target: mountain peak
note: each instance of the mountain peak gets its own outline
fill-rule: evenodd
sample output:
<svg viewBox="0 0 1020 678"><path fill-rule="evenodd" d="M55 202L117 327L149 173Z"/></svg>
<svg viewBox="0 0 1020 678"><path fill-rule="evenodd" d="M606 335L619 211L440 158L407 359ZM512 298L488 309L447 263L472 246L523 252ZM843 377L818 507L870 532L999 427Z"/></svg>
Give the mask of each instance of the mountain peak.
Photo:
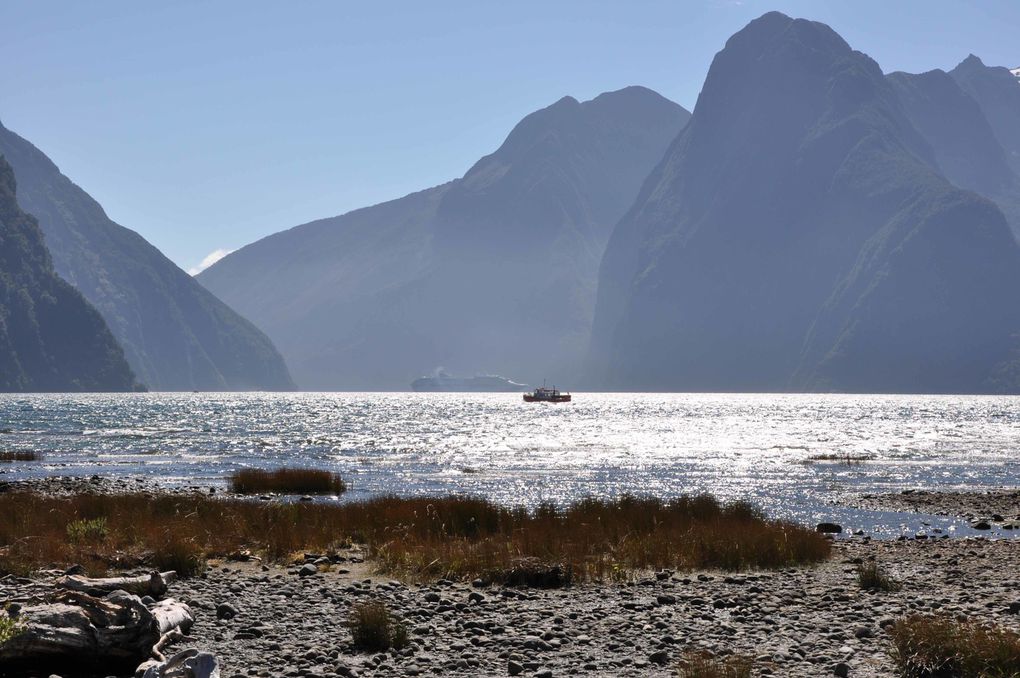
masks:
<svg viewBox="0 0 1020 678"><path fill-rule="evenodd" d="M971 53L957 66L960 67L971 68L978 67L985 67L985 65L981 58Z"/></svg>

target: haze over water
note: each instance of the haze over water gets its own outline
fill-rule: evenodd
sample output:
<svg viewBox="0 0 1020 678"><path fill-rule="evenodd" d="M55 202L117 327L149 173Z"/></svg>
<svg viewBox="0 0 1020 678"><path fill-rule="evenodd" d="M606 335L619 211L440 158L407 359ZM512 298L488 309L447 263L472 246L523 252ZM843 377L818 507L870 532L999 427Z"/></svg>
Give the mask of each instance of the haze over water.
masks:
<svg viewBox="0 0 1020 678"><path fill-rule="evenodd" d="M571 405L527 405L518 394L305 393L297 394L0 395L0 438L2 449L31 449L44 453L43 464L16 464L2 470L7 478L61 474L147 475L172 485L222 485L230 472L244 466L309 465L338 471L351 481L347 499L387 493L412 494L470 493L509 503L565 502L587 496L611 496L628 493L664 496L708 492L725 499L748 498L771 514L808 522L838 518L851 526L890 534L951 525L946 520L841 509L831 505L843 493L894 491L912 487L971 488L1014 486L1020 470L1020 399L1010 397L706 394L577 394Z"/></svg>

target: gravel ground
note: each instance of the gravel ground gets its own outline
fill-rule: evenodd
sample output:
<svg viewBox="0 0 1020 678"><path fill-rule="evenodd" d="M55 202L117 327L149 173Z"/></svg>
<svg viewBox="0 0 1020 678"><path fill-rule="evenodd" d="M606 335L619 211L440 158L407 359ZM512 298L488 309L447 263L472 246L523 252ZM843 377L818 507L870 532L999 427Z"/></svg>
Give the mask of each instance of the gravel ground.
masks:
<svg viewBox="0 0 1020 678"><path fill-rule="evenodd" d="M907 489L898 493L884 494L864 494L852 502L858 507L868 509L923 513L933 515L953 516L965 519L972 523L985 522L1007 529L1020 529L1020 489L1002 489L982 491L932 491L920 489Z"/></svg>
<svg viewBox="0 0 1020 678"><path fill-rule="evenodd" d="M1020 599L1020 541L976 538L892 541L838 540L833 559L820 567L730 575L716 572L660 574L625 584L575 586L564 590L476 588L468 584L443 582L430 586L410 586L373 575L368 564L345 561L322 566L327 570L302 577L299 566L264 568L254 563L216 563L205 578L177 583L170 594L189 602L199 617L187 644L214 652L224 663L224 676L412 676L420 675L523 676L675 676L677 662L685 651L735 652L755 657L755 675L798 676L894 676L884 627L904 614L937 611L1020 629L1020 617L1009 611ZM346 622L352 603L370 599L382 601L407 624L412 644L400 653L356 654ZM900 592L862 592L856 581L856 563L873 557L904 586Z"/></svg>

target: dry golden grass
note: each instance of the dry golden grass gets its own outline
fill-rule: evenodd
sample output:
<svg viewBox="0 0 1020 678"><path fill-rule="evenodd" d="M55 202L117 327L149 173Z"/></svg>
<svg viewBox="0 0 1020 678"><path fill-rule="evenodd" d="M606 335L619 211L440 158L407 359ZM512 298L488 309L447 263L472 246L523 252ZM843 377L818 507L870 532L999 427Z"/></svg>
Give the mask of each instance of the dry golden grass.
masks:
<svg viewBox="0 0 1020 678"><path fill-rule="evenodd" d="M971 622L960 622L945 616L928 616L916 615L898 621L890 630L893 656L903 678L1020 678L1020 635L1012 631Z"/></svg>
<svg viewBox="0 0 1020 678"><path fill-rule="evenodd" d="M341 494L347 490L345 481L337 474L322 470L291 468L283 468L271 471L256 469L243 469L233 474L230 479L230 489L237 494L262 494L266 493L289 494Z"/></svg>
<svg viewBox="0 0 1020 678"><path fill-rule="evenodd" d="M384 652L390 649L401 650L408 644L408 635L406 626L392 615L387 607L380 601L368 601L356 604L352 607L348 621L355 649L362 652Z"/></svg>
<svg viewBox="0 0 1020 678"><path fill-rule="evenodd" d="M876 561L869 561L858 566L857 574L860 587L865 590L874 591L894 592L902 589L902 584L888 575Z"/></svg>
<svg viewBox="0 0 1020 678"><path fill-rule="evenodd" d="M685 655L681 660L678 674L680 678L750 678L752 674L753 661L750 657L735 655L720 658L704 653L693 652Z"/></svg>
<svg viewBox="0 0 1020 678"><path fill-rule="evenodd" d="M163 562L196 573L204 560L250 549L272 560L282 560L301 550L331 551L351 542L364 544L379 570L416 580L481 578L501 583L555 586L575 581L624 578L639 570L714 568L728 570L783 567L816 563L828 557L831 543L813 530L783 522L767 520L746 504L722 504L706 496L667 501L630 497L613 500L588 499L559 510L546 504L532 511L499 506L483 499L467 497L419 498L382 497L361 502L320 504L263 502L192 495L78 495L65 499L26 493L0 494L0 571L24 572L33 568L81 563L91 572L100 572L111 566ZM69 527L79 521L104 521L102 539L69 540Z"/></svg>
<svg viewBox="0 0 1020 678"><path fill-rule="evenodd" d="M24 450L22 451L0 451L0 462L14 462L37 461L41 461L43 457L40 453L29 450Z"/></svg>

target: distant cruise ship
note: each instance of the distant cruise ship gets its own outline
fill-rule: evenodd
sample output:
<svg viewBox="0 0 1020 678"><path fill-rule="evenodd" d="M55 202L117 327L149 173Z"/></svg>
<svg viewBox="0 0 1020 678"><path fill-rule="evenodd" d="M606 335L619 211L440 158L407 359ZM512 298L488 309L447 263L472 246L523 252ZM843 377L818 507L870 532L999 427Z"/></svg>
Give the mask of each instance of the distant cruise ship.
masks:
<svg viewBox="0 0 1020 678"><path fill-rule="evenodd" d="M1020 82L1020 67L1010 69L1012 74L1017 78L1018 82Z"/></svg>
<svg viewBox="0 0 1020 678"><path fill-rule="evenodd" d="M468 378L462 378L454 377L440 370L436 375L418 378L411 383L412 390L418 392L520 392L528 390L528 385L517 383L498 375L481 375Z"/></svg>

